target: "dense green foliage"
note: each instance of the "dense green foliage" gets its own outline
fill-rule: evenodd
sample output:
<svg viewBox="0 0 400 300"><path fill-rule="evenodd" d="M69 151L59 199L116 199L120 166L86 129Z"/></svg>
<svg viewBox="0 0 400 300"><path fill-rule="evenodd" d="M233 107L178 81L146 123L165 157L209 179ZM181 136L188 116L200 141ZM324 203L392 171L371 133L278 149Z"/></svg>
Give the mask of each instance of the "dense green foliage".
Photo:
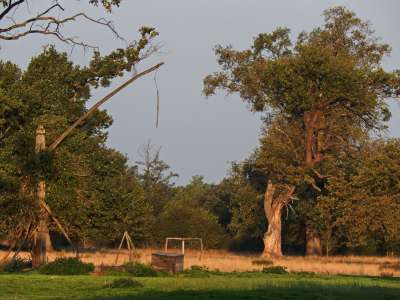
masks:
<svg viewBox="0 0 400 300"><path fill-rule="evenodd" d="M111 288L134 288L143 287L143 284L140 282L134 279L130 278L120 278L116 279L109 284L107 284L104 286Z"/></svg>
<svg viewBox="0 0 400 300"><path fill-rule="evenodd" d="M86 111L86 103L89 99L93 88L109 86L113 78L121 76L142 60L152 46L152 40L158 35L154 29L145 27L140 30L140 39L125 49L118 49L106 56L102 56L96 51L88 66L82 67L74 65L64 53L59 53L52 47L48 47L38 56L33 58L24 72L10 62L0 62L0 151L0 205L2 216L0 223L0 236L12 237L37 222L37 209L33 200L38 180L46 180L47 193L46 201L74 240L88 244L92 243L109 245L118 240L124 231L129 231L136 236L139 242L147 238L152 221L151 215L152 207L145 201L143 189L136 175L128 168L126 157L114 150L106 147L107 134L105 130L112 124L112 118L104 111L96 111L85 124L79 127L53 152L46 151L36 154L34 141L36 127L40 124L46 128L47 145L49 144Z"/></svg>
<svg viewBox="0 0 400 300"><path fill-rule="evenodd" d="M38 271L42 274L51 275L84 275L94 271L94 265L90 263L85 263L81 261L77 258L58 258L54 261L41 266Z"/></svg>
<svg viewBox="0 0 400 300"><path fill-rule="evenodd" d="M0 265L0 272L13 273L31 269L32 267L32 262L29 260L18 256Z"/></svg>
<svg viewBox="0 0 400 300"><path fill-rule="evenodd" d="M156 277L158 273L155 269L153 269L151 265L144 264L139 262L132 262L134 263L129 262L131 263L126 263L124 266L124 270L128 273L136 277Z"/></svg>
<svg viewBox="0 0 400 300"><path fill-rule="evenodd" d="M157 226L160 232L160 237L174 237L178 236L189 237L198 237L203 238L205 246L209 248L215 248L223 246L224 242L224 230L218 222L218 217L209 210L205 208L202 204L210 194L211 186L203 182L202 177L193 177L192 181L184 187L180 187L176 188L173 196L160 214ZM195 246L199 249L199 244Z"/></svg>
<svg viewBox="0 0 400 300"><path fill-rule="evenodd" d="M400 227L398 217L400 210L400 139L390 139L388 140L379 140L366 144L361 148L358 157L349 161L340 169L336 176L329 180L326 194L320 197L316 208L319 215L319 220L323 239L328 251L344 247L362 250L365 254L378 253L398 253L400 249Z"/></svg>
<svg viewBox="0 0 400 300"><path fill-rule="evenodd" d="M140 288L127 287L123 288L109 288L109 284L118 279L117 277L71 276L52 276L52 277L36 275L0 275L0 293L2 299L26 299L33 300L51 297L58 299L145 299L151 300L170 299L178 300L189 299L217 299L222 300L243 299L261 299L276 300L280 299L315 300L329 299L336 300L348 299L357 300L373 300L384 299L393 300L397 299L400 292L400 284L397 279L369 278L345 276L307 276L292 274L277 275L273 274L254 273L243 274L239 273L223 276L212 276L208 278L178 278L174 277L156 278L141 278L136 280L144 285Z"/></svg>
<svg viewBox="0 0 400 300"><path fill-rule="evenodd" d="M262 272L264 273L271 274L287 274L288 272L285 267L279 266L274 266L270 267L267 267L263 268Z"/></svg>

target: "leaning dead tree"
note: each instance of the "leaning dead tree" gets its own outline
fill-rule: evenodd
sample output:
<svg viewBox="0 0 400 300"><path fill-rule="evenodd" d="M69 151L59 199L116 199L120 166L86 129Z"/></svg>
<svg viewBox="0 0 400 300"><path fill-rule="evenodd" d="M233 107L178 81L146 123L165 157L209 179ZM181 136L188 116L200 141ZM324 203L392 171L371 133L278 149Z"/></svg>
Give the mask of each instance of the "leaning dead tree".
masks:
<svg viewBox="0 0 400 300"><path fill-rule="evenodd" d="M63 3L68 1L41 1L40 5L41 9L36 13L31 12L33 8L29 6L34 3L38 6L38 1L20 0L0 0L0 40L17 40L30 35L38 35L51 36L64 43L74 46L81 46L85 48L96 48L96 47L79 39L78 37L64 34L64 27L68 24L76 22L86 22L105 27L113 33L117 38L122 39L122 38L115 29L111 21L101 18L96 19L83 12L68 15L66 7ZM113 6L118 6L121 0L89 0L88 2L93 5L102 5L107 11L111 11Z"/></svg>

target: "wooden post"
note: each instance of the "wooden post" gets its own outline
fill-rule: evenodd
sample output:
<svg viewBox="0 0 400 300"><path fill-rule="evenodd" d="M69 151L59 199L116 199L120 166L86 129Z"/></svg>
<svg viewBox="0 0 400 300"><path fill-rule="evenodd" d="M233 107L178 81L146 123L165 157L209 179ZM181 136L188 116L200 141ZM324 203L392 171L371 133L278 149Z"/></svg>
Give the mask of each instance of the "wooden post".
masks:
<svg viewBox="0 0 400 300"><path fill-rule="evenodd" d="M32 266L35 268L47 262L47 251L50 246L50 242L48 226L48 212L43 208L42 204L45 200L45 194L46 184L44 180L38 181L37 190L36 201L38 206L40 210L39 217L39 223L36 231L34 235L32 251ZM43 126L39 125L36 132L36 137L35 152L39 153L44 150L46 146L45 141L45 130Z"/></svg>
<svg viewBox="0 0 400 300"><path fill-rule="evenodd" d="M132 240L130 236L127 231L125 231L122 238L118 249L117 252L115 263L115 265L117 265L119 256L121 251L121 248L125 239L127 246L129 257L129 262L132 262L134 259L134 251L136 251Z"/></svg>

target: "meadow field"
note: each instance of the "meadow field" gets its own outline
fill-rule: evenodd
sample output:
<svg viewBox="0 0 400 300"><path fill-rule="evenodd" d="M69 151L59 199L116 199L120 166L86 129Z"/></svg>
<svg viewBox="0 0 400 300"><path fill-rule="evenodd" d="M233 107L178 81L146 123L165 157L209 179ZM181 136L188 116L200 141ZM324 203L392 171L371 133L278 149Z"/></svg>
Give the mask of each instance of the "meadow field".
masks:
<svg viewBox="0 0 400 300"><path fill-rule="evenodd" d="M360 256L333 256L329 257L303 256L285 256L281 258L272 260L266 260L255 254L240 254L219 250L206 250L200 258L200 252L195 250L186 250L185 255L185 268L189 268L192 266L204 266L211 270L218 270L224 272L243 272L260 271L265 267L274 265L286 267L289 272L311 272L322 275L343 275L366 276L400 277L400 258L393 256L376 257ZM114 266L117 252L116 250L101 250L97 251L81 253L79 257L82 261L93 263L96 267L107 266ZM161 249L137 249L135 255L138 262L151 263L151 252L162 251ZM75 255L71 252L58 251L49 253L49 260L52 261L58 257L71 257ZM118 260L118 266L128 261L128 252L125 250L121 250ZM22 252L19 256L27 258L31 255L26 252ZM0 250L0 257L3 257L6 252Z"/></svg>
<svg viewBox="0 0 400 300"><path fill-rule="evenodd" d="M121 300L128 299L247 299L348 299L395 300L400 299L400 259L396 257L297 257L289 256L274 260L263 259L253 254L237 254L224 251L206 250L201 258L199 251L190 250L185 252L185 270L182 274L151 277L136 277L124 272L114 271L110 267L115 266L116 250L104 250L81 253L79 258L84 262L92 262L96 267L92 275L67 276L43 275L35 271L11 274L0 273L0 299L117 299ZM135 256L137 261L148 264L151 260L151 253L159 249L138 249ZM115 287L113 282L130 277L137 282L139 286L129 286ZM263 268L282 265L288 273L284 274L274 274L263 272ZM49 256L50 261L60 257L70 257L74 254L70 252L51 252ZM122 265L128 261L128 254L125 250L120 253L117 265ZM204 272L191 272L192 266L201 266ZM28 258L29 254L23 251L19 256ZM2 258L5 252L0 252Z"/></svg>
<svg viewBox="0 0 400 300"><path fill-rule="evenodd" d="M327 276L292 274L281 275L257 273L238 273L226 275L213 275L199 278L176 276L161 278L137 278L136 280L141 283L141 287L132 287L112 288L111 283L119 277L113 276L54 276L30 274L22 275L0 275L0 299L26 300L45 299L102 299L106 300L117 299L121 300L128 299L144 299L148 300L165 299L183 300L188 299L216 299L220 300L245 299L267 299L271 300L292 299L300 299L309 300L318 299L343 300L347 299L356 300L395 300L400 299L400 280L396 278L358 277L342 276Z"/></svg>

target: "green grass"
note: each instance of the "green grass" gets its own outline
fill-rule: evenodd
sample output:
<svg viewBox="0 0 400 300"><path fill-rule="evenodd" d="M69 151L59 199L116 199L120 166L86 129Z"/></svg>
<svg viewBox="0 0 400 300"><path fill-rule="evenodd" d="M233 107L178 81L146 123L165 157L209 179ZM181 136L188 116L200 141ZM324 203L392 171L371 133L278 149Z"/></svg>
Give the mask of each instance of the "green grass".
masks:
<svg viewBox="0 0 400 300"><path fill-rule="evenodd" d="M237 299L267 299L271 300L298 299L310 300L317 299L339 300L352 299L366 300L385 299L400 299L400 278L381 278L338 276L322 276L287 274L282 275L254 273L241 273L226 275L213 275L203 278L191 278L179 276L146 278L136 278L144 287L109 288L114 280L123 277L111 276L55 276L32 274L15 275L7 274L0 274L0 299L102 299L106 300L115 299L121 300L130 299L144 299L148 300L163 299L179 300L196 299L232 300Z"/></svg>

